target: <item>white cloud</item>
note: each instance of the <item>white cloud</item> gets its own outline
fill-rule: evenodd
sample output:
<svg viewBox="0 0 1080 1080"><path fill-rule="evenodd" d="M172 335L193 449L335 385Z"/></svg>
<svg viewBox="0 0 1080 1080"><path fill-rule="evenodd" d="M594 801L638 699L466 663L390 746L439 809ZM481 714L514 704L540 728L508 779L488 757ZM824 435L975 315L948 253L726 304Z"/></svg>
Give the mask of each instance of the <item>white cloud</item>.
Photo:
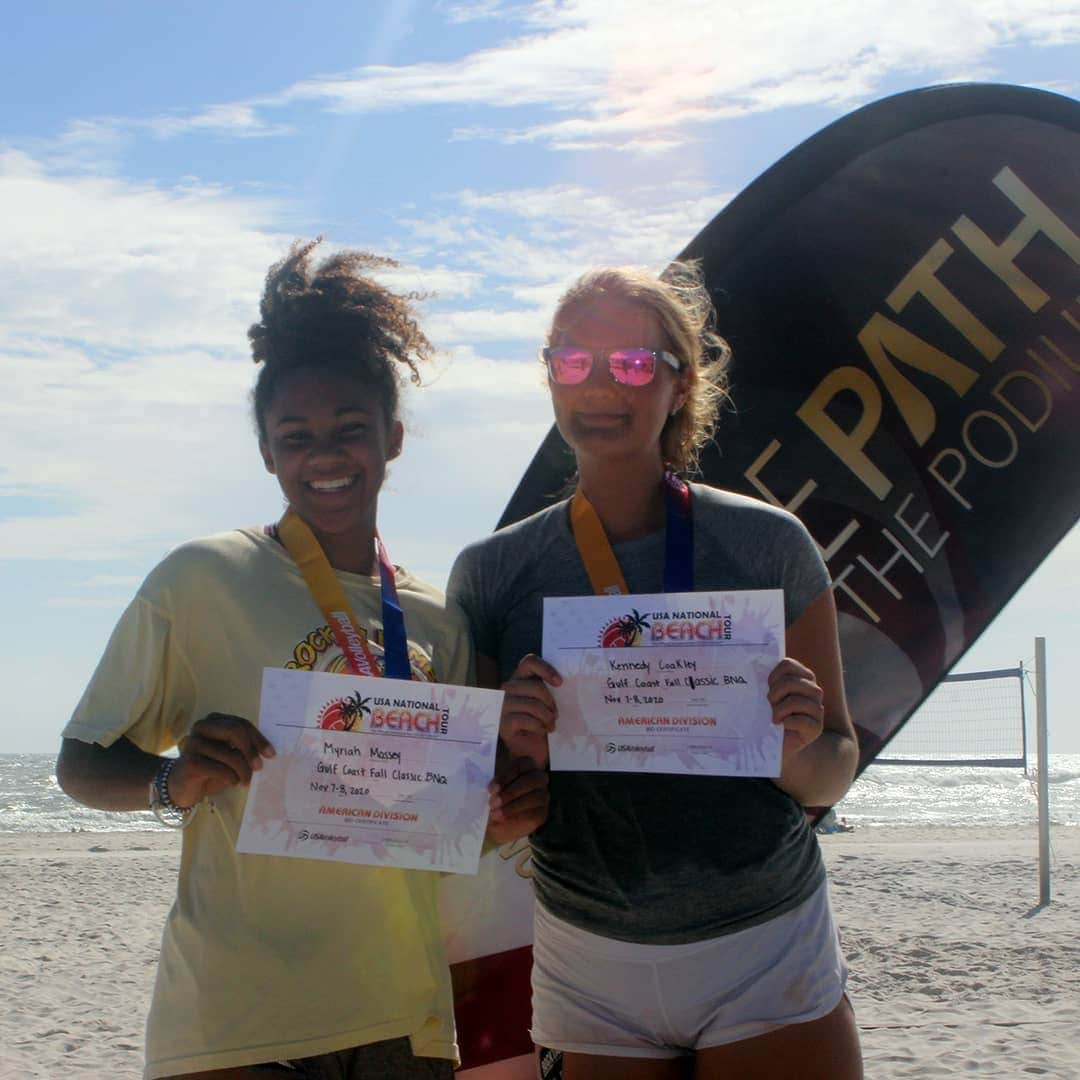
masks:
<svg viewBox="0 0 1080 1080"><path fill-rule="evenodd" d="M263 137L287 134L292 130L289 125L271 123L260 111L261 101L249 101L214 105L197 112L186 114L180 112L161 114L144 121L129 121L117 123L147 130L159 138L172 138L187 134L215 135L242 138Z"/></svg>
<svg viewBox="0 0 1080 1080"><path fill-rule="evenodd" d="M138 585L140 580L137 576L120 575L96 574L78 583L78 587L95 589L102 588L119 588L130 589Z"/></svg>
<svg viewBox="0 0 1080 1080"><path fill-rule="evenodd" d="M148 117L118 116L101 116L70 121L59 138L48 146L50 160L54 164L65 157L71 163L88 154L106 155L110 148L127 145L136 136L145 133L162 140L188 135L230 138L258 138L290 134L294 130L291 125L272 121L263 111L265 106L274 104L270 98L211 105L197 110L176 109Z"/></svg>
<svg viewBox="0 0 1080 1080"><path fill-rule="evenodd" d="M379 281L397 292L419 292L441 300L471 298L480 291L484 276L478 271L465 271L461 269L440 265L424 266L404 264L396 270L380 271L377 276Z"/></svg>
<svg viewBox="0 0 1080 1080"><path fill-rule="evenodd" d="M250 519L274 483L262 479L247 411L247 394L253 375L244 332L257 313L258 295L267 266L285 250L285 238L270 231L276 204L190 184L167 188L96 176L54 174L25 154L7 152L0 161L0 368L5 392L0 398L0 488L21 508L0 525L0 557L16 559L145 559L182 538Z"/></svg>
<svg viewBox="0 0 1080 1080"><path fill-rule="evenodd" d="M469 189L456 194L450 214L441 208L400 222L415 238L404 246L410 260L422 262L440 222L452 217L456 229L455 256L459 263L485 275L484 294L490 298L502 289L518 302L532 303L535 313L519 311L520 326L513 326L511 319L482 318L480 329L490 341L501 320L510 338L519 339L535 334L536 318L544 320L562 289L586 267L607 264L636 264L661 270L730 199L732 195L692 181L673 181L661 186L624 187L616 192L602 192L576 184L514 190L480 192ZM459 311L451 318L433 313L451 335L466 331L478 313ZM440 238L437 248L441 253L445 246Z"/></svg>
<svg viewBox="0 0 1080 1080"><path fill-rule="evenodd" d="M76 118L69 121L57 138L31 140L30 147L40 158L47 159L53 168L76 171L93 171L100 175L107 175L115 171L123 157L130 149L136 137L136 132L120 121L107 117Z"/></svg>
<svg viewBox="0 0 1080 1080"><path fill-rule="evenodd" d="M63 176L51 173L24 153L0 152L0 230L5 238L0 250L0 344L23 340L76 340L131 352L203 345L243 355L245 320L250 321L266 266L284 250L285 239L268 231L281 208L269 200L238 196L220 189L186 186L169 189L88 175Z"/></svg>
<svg viewBox="0 0 1080 1080"><path fill-rule="evenodd" d="M24 496L47 492L53 504L47 517L25 512L5 520L0 531L0 558L117 559L142 556L148 549L159 552L180 538L232 524L225 513L228 503L244 508L259 468L246 406L246 391L252 377L247 363L217 359L197 350L100 364L73 348L44 349L31 359L0 352L6 390L0 405L0 459L6 463L0 474L7 488Z"/></svg>
<svg viewBox="0 0 1080 1080"><path fill-rule="evenodd" d="M431 313L425 321L429 335L435 340L444 343L454 343L486 341L507 341L538 342L545 331L550 312L541 309L497 311L488 308Z"/></svg>
<svg viewBox="0 0 1080 1080"><path fill-rule="evenodd" d="M130 595L133 590L129 589L125 594L112 596L66 597L54 597L44 600L47 608L113 609L119 611L130 599Z"/></svg>
<svg viewBox="0 0 1080 1080"><path fill-rule="evenodd" d="M1080 95L1080 80L1046 80L1045 82L1033 83L1031 85L1049 92L1056 93L1064 96L1073 97Z"/></svg>
<svg viewBox="0 0 1080 1080"><path fill-rule="evenodd" d="M511 5L502 0L461 0L457 3L452 0L444 0L436 4L436 8L450 23L464 23L508 17L514 12Z"/></svg>
<svg viewBox="0 0 1080 1080"><path fill-rule="evenodd" d="M272 112L308 103L339 112L372 112L436 106L472 106L503 110L525 106L549 112L550 119L500 126L474 124L456 129L456 137L538 142L555 149L617 147L655 155L682 145L696 127L717 119L799 105L849 107L878 93L891 77L917 75L929 81L950 81L977 70L992 74L994 50L1023 45L1044 47L1080 41L1080 11L1073 0L957 0L897 5L886 0L840 0L824 7L790 0L759 0L753 5L717 4L711 0L671 0L659 18L655 0L623 0L616 12L608 0L564 0L522 5L476 0L442 5L441 13L450 22L500 19L519 34L455 60L394 66L385 64L305 79L261 99L214 106L189 116L169 115L153 121L161 133L207 130L244 135L275 133L279 126L267 119Z"/></svg>
<svg viewBox="0 0 1080 1080"><path fill-rule="evenodd" d="M591 191L580 185L562 184L543 188L529 188L510 191L480 192L470 189L463 190L457 196L458 203L466 210L497 211L530 220L541 219L546 225L552 223L581 225L595 223L597 219L610 220L622 210L615 197L606 193Z"/></svg>
<svg viewBox="0 0 1080 1080"><path fill-rule="evenodd" d="M899 5L887 0L840 0L828 5L808 5L800 0L762 0L749 4L717 4L712 0L668 0L660 15L655 0L623 0L615 10L609 0L550 0L522 5L493 0L449 0L435 8L451 25L484 20L505 24L506 36L498 43L451 60L398 64L372 63L350 70L313 76L255 97L144 116L104 116L74 119L48 149L51 162L68 166L94 163L108 170L138 134L169 140L185 136L222 139L282 136L305 124L300 110L308 106L339 113L395 112L436 107L483 109L512 118L503 123L485 123L476 118L454 128L452 138L535 144L562 151L617 149L650 158L684 149L709 122L798 106L849 109L886 91L897 78L931 83L995 78L1002 50L1024 47L1048 48L1080 43L1080 9L1074 0L925 0ZM391 55L407 31L412 6L404 5L377 19L366 53L372 60Z"/></svg>
<svg viewBox="0 0 1080 1080"><path fill-rule="evenodd" d="M543 337L558 298L571 281L591 265L632 264L659 270L729 201L731 195L688 180L675 180L664 184L601 190L574 183L512 190L482 191L470 188L443 197L430 211L398 220L403 235L398 253L408 266L395 285L429 287L435 295L424 307L424 327L439 347L497 341L505 358L530 361ZM412 268L433 262L441 260L435 271L414 272Z"/></svg>

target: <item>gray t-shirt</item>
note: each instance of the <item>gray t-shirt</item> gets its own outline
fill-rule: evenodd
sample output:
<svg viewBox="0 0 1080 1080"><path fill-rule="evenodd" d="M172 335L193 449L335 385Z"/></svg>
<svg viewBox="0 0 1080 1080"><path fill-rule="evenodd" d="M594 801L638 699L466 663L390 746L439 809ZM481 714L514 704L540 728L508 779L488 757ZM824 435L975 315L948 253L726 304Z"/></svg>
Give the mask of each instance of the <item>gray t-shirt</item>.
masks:
<svg viewBox="0 0 1080 1080"><path fill-rule="evenodd" d="M550 818L532 837L535 887L538 899L550 913L584 930L612 938L652 944L672 944L701 940L762 923L797 906L819 886L826 876L816 840L798 803L767 779L560 771L550 774ZM570 530L568 504L564 501L465 548L452 568L447 593L460 603L470 620L478 653L496 659L505 680L525 653L541 651L543 597L590 595L593 591ZM791 514L750 498L693 484L694 586L695 590L783 588L788 625L829 585L828 573L806 528ZM631 593L661 592L665 534L661 531L613 547Z"/></svg>

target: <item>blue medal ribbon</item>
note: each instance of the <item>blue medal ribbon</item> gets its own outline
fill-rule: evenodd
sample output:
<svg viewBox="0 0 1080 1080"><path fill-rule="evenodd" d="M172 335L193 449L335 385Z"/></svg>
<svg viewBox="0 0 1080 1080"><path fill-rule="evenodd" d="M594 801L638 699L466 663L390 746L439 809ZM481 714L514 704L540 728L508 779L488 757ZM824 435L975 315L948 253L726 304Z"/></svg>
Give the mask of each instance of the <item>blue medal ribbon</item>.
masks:
<svg viewBox="0 0 1080 1080"><path fill-rule="evenodd" d="M663 571L663 591L667 593L692 592L694 586L692 500L689 485L669 470L664 474L665 503L666 507L665 552Z"/></svg>
<svg viewBox="0 0 1080 1080"><path fill-rule="evenodd" d="M384 675L389 678L408 680L413 677L409 660L406 631L403 612L399 602L395 579L395 571L381 538L376 535L376 541L380 571L382 616L384 639Z"/></svg>

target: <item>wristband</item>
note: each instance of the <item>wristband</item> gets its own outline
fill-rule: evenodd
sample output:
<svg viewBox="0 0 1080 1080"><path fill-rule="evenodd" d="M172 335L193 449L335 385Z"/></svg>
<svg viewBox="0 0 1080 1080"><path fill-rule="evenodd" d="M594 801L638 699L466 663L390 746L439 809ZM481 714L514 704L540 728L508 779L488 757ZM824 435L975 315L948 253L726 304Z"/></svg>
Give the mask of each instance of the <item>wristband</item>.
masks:
<svg viewBox="0 0 1080 1080"><path fill-rule="evenodd" d="M168 781L178 759L165 757L149 785L149 808L163 825L176 829L183 829L192 821L199 806L181 807L174 803L168 792Z"/></svg>

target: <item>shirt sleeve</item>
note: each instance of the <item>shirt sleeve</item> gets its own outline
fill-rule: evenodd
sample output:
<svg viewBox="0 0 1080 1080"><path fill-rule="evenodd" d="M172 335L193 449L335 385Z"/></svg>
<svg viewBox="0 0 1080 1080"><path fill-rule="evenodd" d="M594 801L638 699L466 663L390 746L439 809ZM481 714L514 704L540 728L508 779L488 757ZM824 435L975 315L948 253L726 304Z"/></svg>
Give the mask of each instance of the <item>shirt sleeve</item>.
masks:
<svg viewBox="0 0 1080 1080"><path fill-rule="evenodd" d="M455 685L466 686L476 686L475 652L467 618L458 604L447 596L446 605L447 624L449 637L447 652L447 661L444 682Z"/></svg>
<svg viewBox="0 0 1080 1080"><path fill-rule="evenodd" d="M179 646L169 615L140 594L125 610L112 634L96 670L62 735L107 747L124 735L146 752L159 754L175 745L188 728L195 707L196 689L190 665Z"/></svg>
<svg viewBox="0 0 1080 1080"><path fill-rule="evenodd" d="M493 621L489 616L490 597L485 597L481 581L482 549L477 545L471 545L459 554L450 572L447 587L447 597L461 607L467 619L477 654L494 658L498 656L499 645Z"/></svg>
<svg viewBox="0 0 1080 1080"><path fill-rule="evenodd" d="M784 553L783 582L786 607L786 621L790 626L808 606L830 587L831 582L829 573L817 546L803 523L793 516L788 515L786 537L782 549Z"/></svg>

